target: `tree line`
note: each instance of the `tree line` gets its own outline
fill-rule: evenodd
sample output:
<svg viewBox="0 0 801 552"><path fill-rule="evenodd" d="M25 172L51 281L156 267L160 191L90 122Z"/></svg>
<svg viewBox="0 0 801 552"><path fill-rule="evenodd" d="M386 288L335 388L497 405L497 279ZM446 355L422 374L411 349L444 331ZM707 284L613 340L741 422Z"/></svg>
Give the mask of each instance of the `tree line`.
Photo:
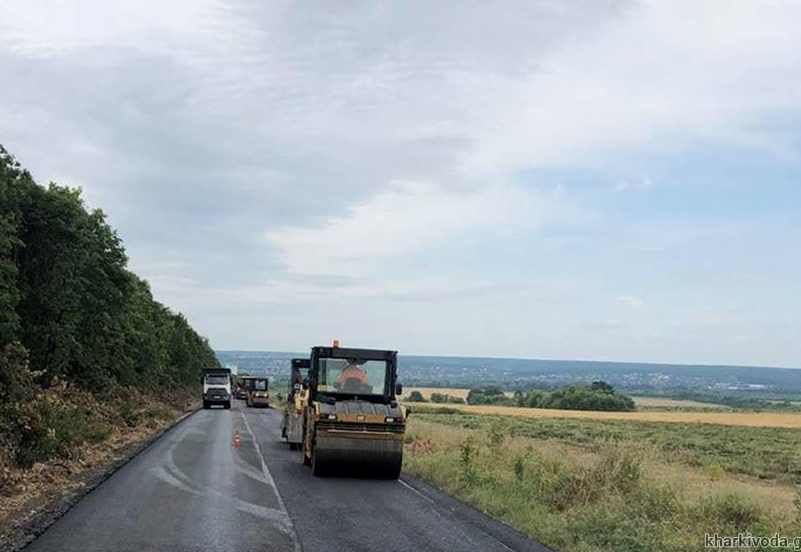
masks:
<svg viewBox="0 0 801 552"><path fill-rule="evenodd" d="M176 313L153 299L148 283L128 270L124 246L100 209L88 210L78 189L51 184L42 186L0 145L0 402L8 403L32 383L44 390L60 380L96 392L109 385L140 386L181 385L197 381L202 367L218 366L218 362L207 340L196 333L182 314Z"/></svg>
<svg viewBox="0 0 801 552"><path fill-rule="evenodd" d="M511 397L506 395L500 387L495 386L473 389L468 393L467 404L486 404L535 408L542 408L572 410L607 411L635 411L635 404L631 397L618 393L608 382L596 381L588 385L576 384L550 391L538 389L532 389L525 391L516 391Z"/></svg>
<svg viewBox="0 0 801 552"><path fill-rule="evenodd" d="M619 393L610 385L603 381L596 381L589 385L576 384L553 390L532 389L516 391L512 394L507 394L500 386L492 385L470 389L465 399L443 393L432 393L430 399L426 399L420 391L414 390L405 398L409 402L422 402L480 405L484 405L571 410L608 411L634 411L636 407L632 398Z"/></svg>

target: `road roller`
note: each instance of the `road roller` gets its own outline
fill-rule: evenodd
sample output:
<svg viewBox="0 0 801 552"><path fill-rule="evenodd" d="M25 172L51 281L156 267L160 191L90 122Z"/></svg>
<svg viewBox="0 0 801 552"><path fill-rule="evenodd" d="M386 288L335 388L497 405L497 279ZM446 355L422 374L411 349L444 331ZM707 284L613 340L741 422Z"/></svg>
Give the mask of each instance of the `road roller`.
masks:
<svg viewBox="0 0 801 552"><path fill-rule="evenodd" d="M291 363L291 373L281 429L281 435L293 450L299 449L303 439L303 417L308 401L308 372L310 364L310 358L292 358Z"/></svg>
<svg viewBox="0 0 801 552"><path fill-rule="evenodd" d="M269 379L266 377L251 377L251 382L247 388L246 401L247 407L252 407L261 406L268 407L270 402L269 385Z"/></svg>
<svg viewBox="0 0 801 552"><path fill-rule="evenodd" d="M403 442L408 412L406 408L398 404L397 398L403 390L397 379L397 352L386 350L340 348L336 340L333 347L318 346L311 349L309 375L304 385L308 388L308 403L304 411L302 454L304 463L310 466L314 476L337 475L351 475L395 479L399 477L402 464Z"/></svg>

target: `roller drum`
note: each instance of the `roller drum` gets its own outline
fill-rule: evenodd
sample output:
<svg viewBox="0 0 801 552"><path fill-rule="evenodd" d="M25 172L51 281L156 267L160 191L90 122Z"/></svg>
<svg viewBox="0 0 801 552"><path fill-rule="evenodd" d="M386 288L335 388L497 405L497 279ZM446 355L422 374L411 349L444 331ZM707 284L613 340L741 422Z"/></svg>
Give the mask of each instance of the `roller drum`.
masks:
<svg viewBox="0 0 801 552"><path fill-rule="evenodd" d="M312 460L313 473L320 476L325 475L357 475L361 477L369 477L395 479L399 477L402 465L403 441L398 439L368 438L364 437L358 438L342 436L327 436L317 435L315 441Z"/></svg>

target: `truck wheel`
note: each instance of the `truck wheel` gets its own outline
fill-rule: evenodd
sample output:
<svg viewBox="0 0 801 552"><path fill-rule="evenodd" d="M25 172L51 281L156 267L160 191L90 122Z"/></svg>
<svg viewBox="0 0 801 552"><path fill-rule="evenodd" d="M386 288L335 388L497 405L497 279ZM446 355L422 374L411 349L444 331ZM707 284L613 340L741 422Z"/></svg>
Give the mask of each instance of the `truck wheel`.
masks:
<svg viewBox="0 0 801 552"><path fill-rule="evenodd" d="M230 409L231 407L231 401L229 400L228 402L224 403L224 409Z"/></svg>
<svg viewBox="0 0 801 552"><path fill-rule="evenodd" d="M209 403L207 401L203 401L203 409L209 409L210 407Z"/></svg>

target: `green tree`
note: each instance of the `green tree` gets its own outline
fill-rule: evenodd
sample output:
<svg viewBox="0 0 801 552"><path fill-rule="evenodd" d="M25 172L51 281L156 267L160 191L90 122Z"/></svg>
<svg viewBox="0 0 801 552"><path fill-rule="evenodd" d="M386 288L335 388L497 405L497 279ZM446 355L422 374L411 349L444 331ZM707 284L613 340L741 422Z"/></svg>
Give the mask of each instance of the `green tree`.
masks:
<svg viewBox="0 0 801 552"><path fill-rule="evenodd" d="M28 351L31 366L42 373L40 384L47 386L58 377L89 389L99 389L113 382L125 385L179 384L196 382L202 367L217 366L218 362L207 341L196 333L183 315L174 313L153 299L148 284L127 270L127 258L121 241L101 210L87 210L79 190L51 184L47 187L38 186L8 153L0 147L0 305L0 346L18 338Z"/></svg>
<svg viewBox="0 0 801 552"><path fill-rule="evenodd" d="M410 392L410 393L407 400L410 402L427 402L425 398L420 391L416 390L414 390Z"/></svg>

